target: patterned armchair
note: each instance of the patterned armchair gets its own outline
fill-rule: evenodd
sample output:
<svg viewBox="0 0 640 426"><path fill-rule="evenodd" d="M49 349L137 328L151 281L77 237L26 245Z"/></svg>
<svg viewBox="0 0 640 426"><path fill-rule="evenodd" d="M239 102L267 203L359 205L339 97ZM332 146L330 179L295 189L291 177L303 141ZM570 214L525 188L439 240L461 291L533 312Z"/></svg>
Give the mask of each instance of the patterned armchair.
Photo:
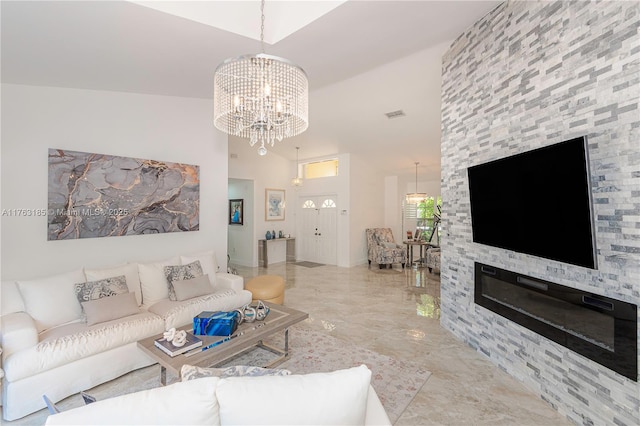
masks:
<svg viewBox="0 0 640 426"><path fill-rule="evenodd" d="M438 247L432 247L427 250L426 255L426 265L429 271L430 272L434 272L436 269L438 273L440 272L441 258L441 249Z"/></svg>
<svg viewBox="0 0 640 426"><path fill-rule="evenodd" d="M407 257L407 249L401 244L396 244L390 228L371 228L366 230L368 254L368 262L370 266L372 261L378 264L380 268L391 266L395 263L401 263L404 269Z"/></svg>

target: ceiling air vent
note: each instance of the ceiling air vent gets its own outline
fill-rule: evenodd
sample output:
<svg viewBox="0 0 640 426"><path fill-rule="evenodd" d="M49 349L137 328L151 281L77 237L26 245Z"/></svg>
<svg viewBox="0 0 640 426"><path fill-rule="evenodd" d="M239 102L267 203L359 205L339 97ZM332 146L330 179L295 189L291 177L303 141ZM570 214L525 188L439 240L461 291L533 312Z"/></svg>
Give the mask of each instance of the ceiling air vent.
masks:
<svg viewBox="0 0 640 426"><path fill-rule="evenodd" d="M403 110L397 110L391 112L385 113L388 119L392 119L404 116L406 115Z"/></svg>

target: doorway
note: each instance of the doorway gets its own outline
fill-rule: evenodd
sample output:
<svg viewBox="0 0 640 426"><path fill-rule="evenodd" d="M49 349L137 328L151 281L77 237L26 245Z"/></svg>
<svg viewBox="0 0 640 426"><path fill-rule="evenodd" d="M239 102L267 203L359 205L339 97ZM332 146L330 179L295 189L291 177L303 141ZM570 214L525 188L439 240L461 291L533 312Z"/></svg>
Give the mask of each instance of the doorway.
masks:
<svg viewBox="0 0 640 426"><path fill-rule="evenodd" d="M298 260L333 265L337 264L337 195L328 195L326 196L301 196L298 200L299 221L297 241L299 247Z"/></svg>

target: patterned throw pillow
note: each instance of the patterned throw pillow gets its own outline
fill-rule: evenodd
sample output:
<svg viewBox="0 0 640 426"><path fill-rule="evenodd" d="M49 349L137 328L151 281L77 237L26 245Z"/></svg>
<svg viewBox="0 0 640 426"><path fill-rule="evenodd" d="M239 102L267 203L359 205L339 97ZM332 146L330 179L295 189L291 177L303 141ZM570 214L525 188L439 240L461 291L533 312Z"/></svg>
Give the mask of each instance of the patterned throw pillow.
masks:
<svg viewBox="0 0 640 426"><path fill-rule="evenodd" d="M272 369L250 366L235 366L224 368L205 368L184 364L181 370L181 380L183 381L192 380L205 377L218 377L222 378L244 376L284 376L292 374L289 370L281 369Z"/></svg>
<svg viewBox="0 0 640 426"><path fill-rule="evenodd" d="M75 284L75 293L77 298L80 303L129 292L125 276L123 275L89 282Z"/></svg>
<svg viewBox="0 0 640 426"><path fill-rule="evenodd" d="M166 266L164 268L164 272L168 283L169 293L169 299L173 301L177 301L175 290L173 284L174 281L180 281L199 277L203 275L203 271L199 260L186 265Z"/></svg>

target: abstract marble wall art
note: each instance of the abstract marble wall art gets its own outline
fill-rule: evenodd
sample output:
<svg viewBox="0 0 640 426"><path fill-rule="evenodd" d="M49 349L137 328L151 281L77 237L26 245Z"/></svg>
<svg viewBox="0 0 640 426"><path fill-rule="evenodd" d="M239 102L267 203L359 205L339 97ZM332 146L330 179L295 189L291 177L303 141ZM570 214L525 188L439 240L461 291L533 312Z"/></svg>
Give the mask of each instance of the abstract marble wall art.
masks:
<svg viewBox="0 0 640 426"><path fill-rule="evenodd" d="M57 240L192 231L199 231L199 166L56 149L48 149L48 240Z"/></svg>

